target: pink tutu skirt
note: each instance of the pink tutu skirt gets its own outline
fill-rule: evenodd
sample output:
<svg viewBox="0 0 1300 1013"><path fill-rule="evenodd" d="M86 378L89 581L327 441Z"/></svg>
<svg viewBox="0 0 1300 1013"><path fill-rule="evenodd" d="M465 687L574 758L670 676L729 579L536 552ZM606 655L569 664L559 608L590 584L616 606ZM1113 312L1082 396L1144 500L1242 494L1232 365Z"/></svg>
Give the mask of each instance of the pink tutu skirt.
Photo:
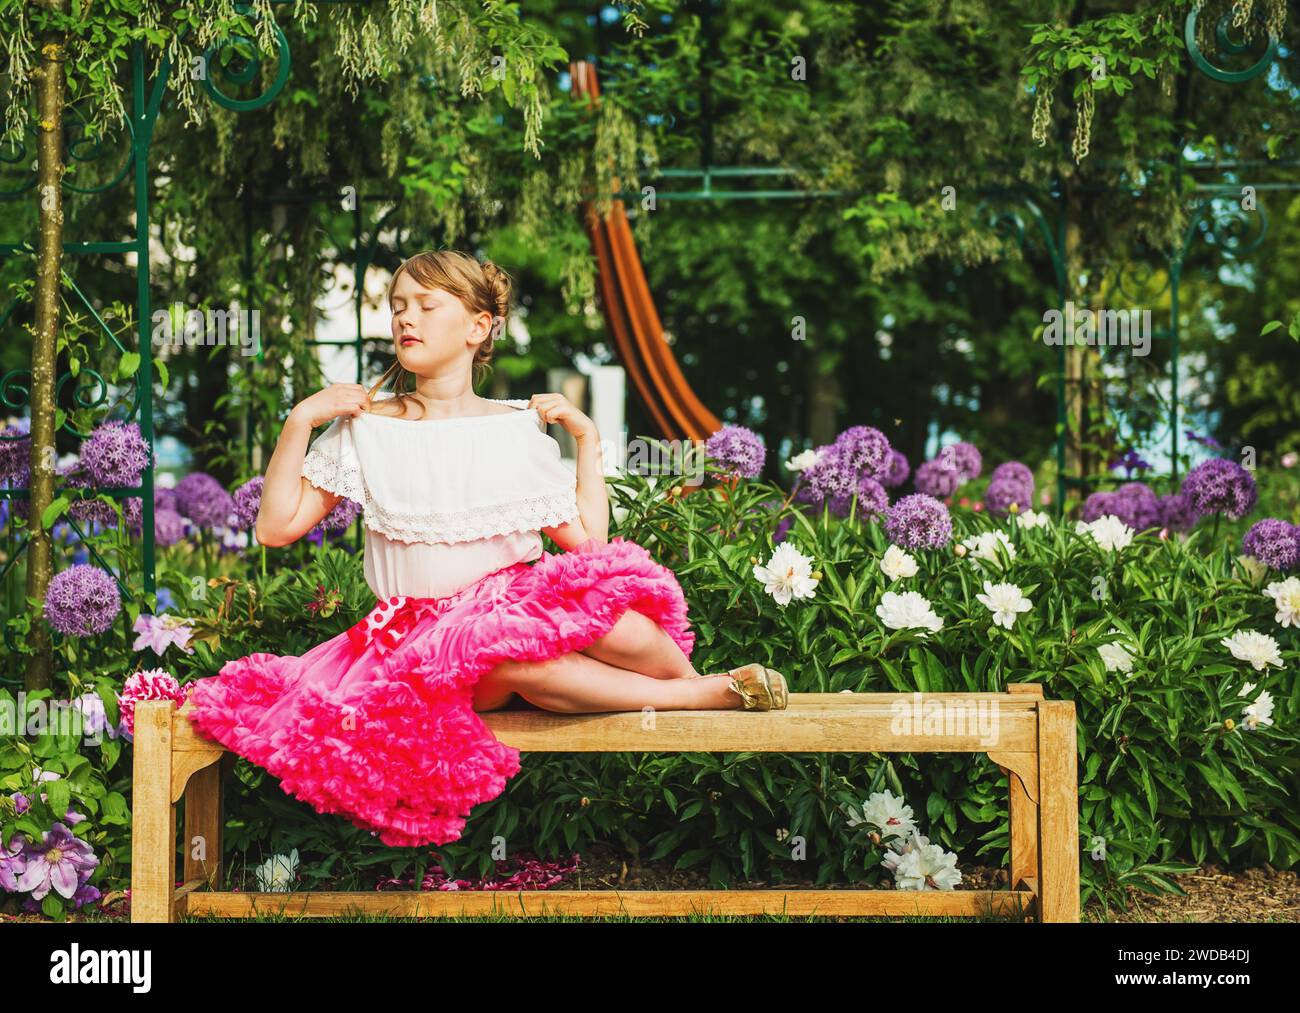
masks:
<svg viewBox="0 0 1300 1013"><path fill-rule="evenodd" d="M635 543L617 537L606 544L590 540L570 551L504 567L448 598L388 598L352 628L296 657L259 652L225 663L218 675L193 682L190 717L197 730L278 777L285 792L311 804L318 812L340 814L393 847L448 843L460 838L472 806L496 798L520 767L518 750L498 742L471 706L477 679L505 660L543 660L584 649L607 633L629 607L656 621L689 657L693 644L684 596L674 574Z"/></svg>

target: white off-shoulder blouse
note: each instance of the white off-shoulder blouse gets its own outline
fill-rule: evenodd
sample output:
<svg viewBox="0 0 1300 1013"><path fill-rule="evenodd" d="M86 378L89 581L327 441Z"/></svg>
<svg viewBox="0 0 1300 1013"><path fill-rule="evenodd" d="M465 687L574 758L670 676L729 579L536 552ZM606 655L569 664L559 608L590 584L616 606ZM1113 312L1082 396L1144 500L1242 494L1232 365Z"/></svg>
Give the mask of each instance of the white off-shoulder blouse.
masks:
<svg viewBox="0 0 1300 1013"><path fill-rule="evenodd" d="M576 472L562 461L558 443L544 432L536 409L526 409L527 400L491 400L517 408L513 412L448 419L404 419L370 413L335 419L310 446L301 471L312 485L356 501L362 508L365 578L376 596L446 597L501 567L538 558L542 552L541 529L577 518Z"/></svg>

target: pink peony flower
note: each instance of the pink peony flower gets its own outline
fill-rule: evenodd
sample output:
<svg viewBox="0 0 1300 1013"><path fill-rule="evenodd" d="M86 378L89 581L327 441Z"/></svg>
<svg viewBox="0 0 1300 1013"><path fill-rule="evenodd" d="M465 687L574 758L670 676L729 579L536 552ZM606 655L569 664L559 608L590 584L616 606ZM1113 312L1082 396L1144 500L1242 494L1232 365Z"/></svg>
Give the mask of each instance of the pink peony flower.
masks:
<svg viewBox="0 0 1300 1013"><path fill-rule="evenodd" d="M175 678L162 668L138 671L128 677L119 696L119 707L123 726L127 733L133 736L134 728L134 713L136 702L140 700L173 700L182 705L188 697L189 687L181 687Z"/></svg>

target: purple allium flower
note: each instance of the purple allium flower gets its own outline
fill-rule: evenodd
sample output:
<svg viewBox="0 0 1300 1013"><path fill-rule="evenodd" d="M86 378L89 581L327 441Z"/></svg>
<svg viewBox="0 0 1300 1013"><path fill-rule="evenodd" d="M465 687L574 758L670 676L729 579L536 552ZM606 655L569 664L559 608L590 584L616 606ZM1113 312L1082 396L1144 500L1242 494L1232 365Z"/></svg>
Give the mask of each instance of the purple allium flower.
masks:
<svg viewBox="0 0 1300 1013"><path fill-rule="evenodd" d="M1176 531L1188 531L1195 526L1198 516L1190 499L1185 493L1176 493L1160 497L1161 511L1161 526Z"/></svg>
<svg viewBox="0 0 1300 1013"><path fill-rule="evenodd" d="M155 486L154 495L155 512L165 509L180 512L178 506L175 490L171 488L167 488Z"/></svg>
<svg viewBox="0 0 1300 1013"><path fill-rule="evenodd" d="M1242 552L1274 569L1285 571L1293 569L1300 564L1300 530L1284 520L1269 518L1257 522L1247 531L1242 540Z"/></svg>
<svg viewBox="0 0 1300 1013"><path fill-rule="evenodd" d="M86 841L76 837L64 823L57 822L44 835L41 845L28 848L26 866L17 883L18 892L30 892L33 900L40 901L53 889L60 896L70 900L79 887L84 884L100 861Z"/></svg>
<svg viewBox="0 0 1300 1013"><path fill-rule="evenodd" d="M915 488L921 493L939 499L952 495L962 481L962 476L956 465L955 461L949 462L940 457L926 461L917 468L914 480Z"/></svg>
<svg viewBox="0 0 1300 1013"><path fill-rule="evenodd" d="M853 472L856 477L864 476L878 481L887 474L889 457L892 448L884 434L877 429L866 426L853 426L840 433L832 445L832 449Z"/></svg>
<svg viewBox="0 0 1300 1013"><path fill-rule="evenodd" d="M1115 492L1098 491L1091 494L1085 500L1082 511L1082 521L1090 523L1107 514L1114 515L1116 509L1114 505Z"/></svg>
<svg viewBox="0 0 1300 1013"><path fill-rule="evenodd" d="M997 466L992 472L991 481L996 481L1002 479L1009 479L1023 486L1031 499L1034 491L1034 477L1032 471L1022 463L1017 461L1009 461Z"/></svg>
<svg viewBox="0 0 1300 1013"><path fill-rule="evenodd" d="M255 476L238 487L233 494L235 519L233 526L238 530L249 530L254 529L259 509L264 483L264 476Z"/></svg>
<svg viewBox="0 0 1300 1013"><path fill-rule="evenodd" d="M1032 490L1014 478L1005 475L991 480L983 499L984 506L992 516L1005 517L1010 513L1010 508L1014 504L1020 514L1032 508Z"/></svg>
<svg viewBox="0 0 1300 1013"><path fill-rule="evenodd" d="M973 444L966 442L959 442L943 448L939 458L951 461L955 466L964 481L979 477L982 470L982 456L979 450Z"/></svg>
<svg viewBox="0 0 1300 1013"><path fill-rule="evenodd" d="M889 508L888 495L878 481L864 475L857 480L857 516L883 515ZM852 505L853 495L832 495L829 504L831 513L838 517L848 517Z"/></svg>
<svg viewBox="0 0 1300 1013"><path fill-rule="evenodd" d="M799 486L795 499L820 507L825 499L851 495L856 487L856 474L851 466L835 449L833 444L816 448L819 456L816 462L802 472Z"/></svg>
<svg viewBox="0 0 1300 1013"><path fill-rule="evenodd" d="M154 536L155 544L159 547L167 547L175 544L184 538L186 531L186 521L175 511L168 509L156 509L154 517Z"/></svg>
<svg viewBox="0 0 1300 1013"><path fill-rule="evenodd" d="M1161 526L1162 517L1159 497L1147 486L1139 481L1122 485L1115 492L1111 501L1111 512L1127 525L1136 531L1140 531Z"/></svg>
<svg viewBox="0 0 1300 1013"><path fill-rule="evenodd" d="M942 502L928 495L917 493L902 498L887 512L886 531L891 542L907 549L939 548L948 543L952 536L952 522L948 509Z"/></svg>
<svg viewBox="0 0 1300 1013"><path fill-rule="evenodd" d="M79 457L79 464L94 486L105 487L138 485L150 459L149 447L142 435L137 423L114 420L101 423L82 444Z"/></svg>
<svg viewBox="0 0 1300 1013"><path fill-rule="evenodd" d="M176 485L175 494L180 513L194 522L197 527L210 529L227 526L234 509L234 500L217 479L205 472L194 472L186 476Z"/></svg>
<svg viewBox="0 0 1300 1013"><path fill-rule="evenodd" d="M112 506L97 499L75 500L67 506L69 516L88 525L98 524L105 529L116 529L118 523L117 512ZM127 530L138 537L142 531L142 499L138 497L126 497L120 500L123 519ZM67 479L69 488L93 488L86 476L74 474Z"/></svg>
<svg viewBox="0 0 1300 1013"><path fill-rule="evenodd" d="M26 429L16 425L7 425L0 433L0 482L8 483L12 488L25 488L29 485L31 440Z"/></svg>
<svg viewBox="0 0 1300 1013"><path fill-rule="evenodd" d="M1194 508L1200 515L1223 514L1234 520L1244 517L1255 505L1259 493L1253 476L1237 462L1215 457L1195 466L1184 480L1181 491L1188 495Z"/></svg>
<svg viewBox="0 0 1300 1013"><path fill-rule="evenodd" d="M121 601L117 585L112 576L103 570L87 564L76 564L56 574L49 583L45 599L45 616L51 627L66 635L81 636L102 632L110 627L121 610Z"/></svg>
<svg viewBox="0 0 1300 1013"><path fill-rule="evenodd" d="M905 482L910 474L911 469L906 456L900 451L892 449L887 466L887 474L881 483L888 488L897 488Z"/></svg>
<svg viewBox="0 0 1300 1013"><path fill-rule="evenodd" d="M362 512L362 506L354 501L345 497L340 500L327 516L320 521L318 526L329 531L346 531Z"/></svg>
<svg viewBox="0 0 1300 1013"><path fill-rule="evenodd" d="M706 454L711 458L731 477L756 478L761 474L766 458L766 449L760 436L748 428L740 426L725 425L708 438L705 444Z"/></svg>

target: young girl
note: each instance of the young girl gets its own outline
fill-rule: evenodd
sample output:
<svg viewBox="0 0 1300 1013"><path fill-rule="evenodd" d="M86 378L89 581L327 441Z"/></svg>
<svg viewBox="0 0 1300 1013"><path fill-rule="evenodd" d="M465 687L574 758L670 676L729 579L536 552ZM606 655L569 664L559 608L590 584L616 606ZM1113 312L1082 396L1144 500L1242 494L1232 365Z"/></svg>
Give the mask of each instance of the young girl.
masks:
<svg viewBox="0 0 1300 1013"><path fill-rule="evenodd" d="M537 394L526 401L487 400L472 393L471 375L485 368L509 308L510 282L499 267L458 252L440 251L417 254L400 265L388 290L396 362L369 391L356 384L333 384L292 408L268 466L255 531L262 544L281 547L303 537L345 497L363 505L365 576L379 603L356 626L296 657L262 652L227 662L216 676L198 680L182 710L201 732L279 777L283 789L323 812L342 814L392 847L447 843L460 837L472 806L498 796L520 767L518 750L499 743L476 713L503 707L517 696L542 709L566 713L688 709L781 709L788 701L782 675L755 663L707 677L694 670L686 602L674 575L634 542L607 538L608 506L597 431L591 420L558 393ZM576 473L564 465L545 424L562 424L579 445ZM565 552L543 553L541 531ZM312 429L331 424L307 450ZM389 397L376 396L391 379Z"/></svg>

